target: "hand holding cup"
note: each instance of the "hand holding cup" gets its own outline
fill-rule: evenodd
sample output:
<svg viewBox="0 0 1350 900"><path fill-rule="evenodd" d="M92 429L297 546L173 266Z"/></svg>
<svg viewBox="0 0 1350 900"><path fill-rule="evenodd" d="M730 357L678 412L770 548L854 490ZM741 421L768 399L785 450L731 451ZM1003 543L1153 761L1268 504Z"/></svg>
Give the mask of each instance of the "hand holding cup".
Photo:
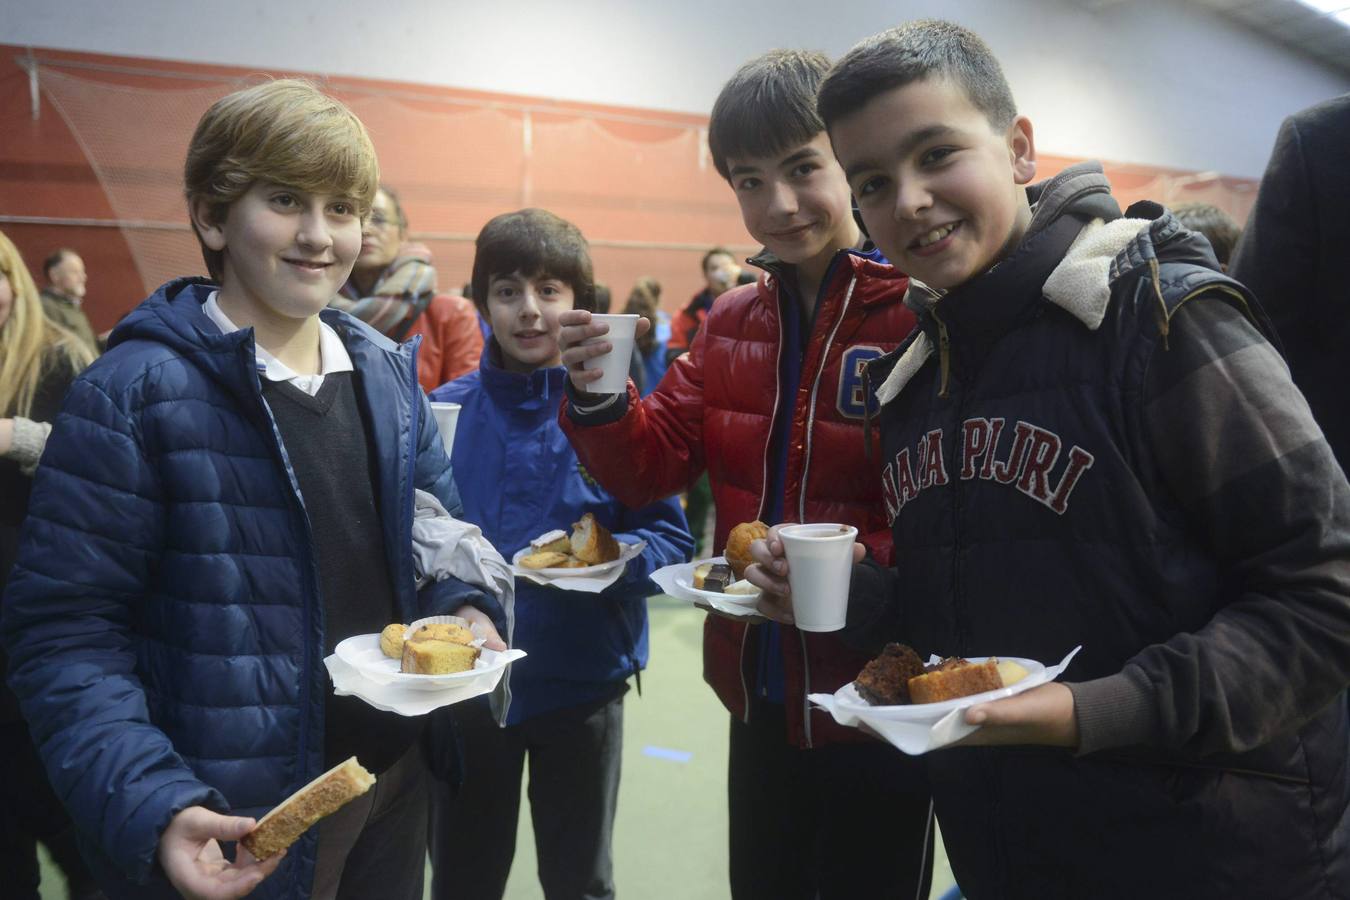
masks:
<svg viewBox="0 0 1350 900"><path fill-rule="evenodd" d="M562 352L561 359L576 390L585 393L597 393L594 384L605 376L604 369L585 369L586 362L614 351L614 344L609 340L603 338L611 332L609 324L588 311L575 309L560 314L558 321L562 327L559 336L559 344ZM643 336L651 327L651 322L638 316L633 336L633 341ZM626 379L627 366L622 371Z"/></svg>
<svg viewBox="0 0 1350 900"><path fill-rule="evenodd" d="M839 525L784 525L770 527L768 537L751 543L750 554L755 562L745 570L745 578L762 590L757 610L764 616L782 624L795 625L796 619L788 554L781 532L785 528L798 532L806 531L806 544L816 543L819 538L856 537L856 529ZM862 560L865 554L865 547L859 543L853 543L847 569ZM846 604L848 581L846 577L840 584L824 592L825 597L839 599L838 591L842 589L842 598ZM807 613L808 630L817 630L816 617L809 609ZM814 599L807 599L802 605L814 608ZM812 588L812 595L821 595L821 590ZM834 628L819 630L835 630L843 624L841 619ZM813 530L821 533L814 538L810 536ZM835 564L837 569L843 561L836 559ZM806 565L815 566L815 561L808 561ZM838 571L833 578L838 580Z"/></svg>

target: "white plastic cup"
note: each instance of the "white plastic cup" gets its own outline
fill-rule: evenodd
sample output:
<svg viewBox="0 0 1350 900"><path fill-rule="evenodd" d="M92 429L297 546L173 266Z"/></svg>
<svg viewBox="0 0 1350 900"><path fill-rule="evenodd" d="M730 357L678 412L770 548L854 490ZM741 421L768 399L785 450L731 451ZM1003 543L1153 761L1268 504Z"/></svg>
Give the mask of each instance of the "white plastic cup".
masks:
<svg viewBox="0 0 1350 900"><path fill-rule="evenodd" d="M853 566L853 547L857 534L855 527L838 524L795 524L781 527L778 532L788 563L788 573L795 625L800 630L812 632L828 632L842 629L846 621L848 596Z"/></svg>
<svg viewBox="0 0 1350 900"><path fill-rule="evenodd" d="M444 446L447 457L451 456L453 448L458 416L462 407L459 403L439 402L431 402L431 406Z"/></svg>
<svg viewBox="0 0 1350 900"><path fill-rule="evenodd" d="M609 352L585 361L582 367L587 370L603 369L603 377L587 386L586 392L600 394L617 394L626 392L635 338L637 323L641 316L634 314L592 314L592 322L604 323L609 326L608 334L587 340L586 344L608 340L614 348Z"/></svg>

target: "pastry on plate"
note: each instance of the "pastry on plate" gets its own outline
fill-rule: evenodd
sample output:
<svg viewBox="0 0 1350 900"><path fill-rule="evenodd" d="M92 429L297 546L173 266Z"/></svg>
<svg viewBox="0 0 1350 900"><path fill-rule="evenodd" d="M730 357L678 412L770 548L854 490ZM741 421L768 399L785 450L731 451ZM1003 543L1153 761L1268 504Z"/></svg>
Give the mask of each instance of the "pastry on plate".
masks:
<svg viewBox="0 0 1350 900"><path fill-rule="evenodd" d="M910 679L908 685L911 701L917 704L939 702L999 689L1004 686L998 667L998 660L991 658L979 663L973 663L961 658L952 658L930 668L923 674Z"/></svg>
<svg viewBox="0 0 1350 900"><path fill-rule="evenodd" d="M593 514L587 513L574 526L571 542L572 555L587 565L595 565L610 562L619 558L621 550L619 544L610 532L596 520Z"/></svg>
<svg viewBox="0 0 1350 900"><path fill-rule="evenodd" d="M556 568L563 567L572 557L564 553L552 551L541 551L526 555L518 561L523 568L534 569Z"/></svg>
<svg viewBox="0 0 1350 900"><path fill-rule="evenodd" d="M400 659L402 655L402 649L407 626L400 623L394 623L385 627L381 633L379 642L381 650L385 656L395 659Z"/></svg>
<svg viewBox="0 0 1350 900"><path fill-rule="evenodd" d="M407 639L411 641L420 641L435 640L468 645L475 639L470 629L456 623L446 623L434 622L422 625Z"/></svg>
<svg viewBox="0 0 1350 900"><path fill-rule="evenodd" d="M547 552L555 552L567 554L571 552L571 541L569 535L561 529L554 529L531 541L530 545L532 553Z"/></svg>
<svg viewBox="0 0 1350 900"><path fill-rule="evenodd" d="M924 673L924 664L916 652L909 646L898 643L888 643L880 655L866 664L853 683L858 693L869 705L902 705L911 703L909 684L911 679Z"/></svg>
<svg viewBox="0 0 1350 900"><path fill-rule="evenodd" d="M479 648L453 642L432 640L416 641L409 640L404 645L401 663L401 672L409 674L438 675L470 671L481 654Z"/></svg>

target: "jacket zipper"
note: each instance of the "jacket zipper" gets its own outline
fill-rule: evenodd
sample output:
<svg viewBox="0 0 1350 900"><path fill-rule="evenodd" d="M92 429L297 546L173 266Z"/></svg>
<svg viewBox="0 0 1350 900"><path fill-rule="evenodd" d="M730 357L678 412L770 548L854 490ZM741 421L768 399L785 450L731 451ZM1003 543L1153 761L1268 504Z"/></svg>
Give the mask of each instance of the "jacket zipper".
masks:
<svg viewBox="0 0 1350 900"><path fill-rule="evenodd" d="M857 281L856 274L851 278L842 307L821 352L820 363L813 383L808 410L806 429L803 467L799 495L798 522L805 522L806 511L805 506L806 487L809 474L816 407L819 388L827 361L830 348L847 313L848 306Z"/></svg>
<svg viewBox="0 0 1350 900"><path fill-rule="evenodd" d="M301 771L305 779L309 779L308 746L311 697L310 682L313 670L313 658L311 632L313 625L313 607L317 598L318 574L314 554L314 541L312 528L296 476L290 463L274 419L262 393L260 378L256 365L256 349L253 349L253 358L248 361L252 377L251 384L260 410L268 426L273 445L291 488L291 494L299 510L305 531L305 545L308 550L307 571L309 580L302 604L302 634L303 669L300 680L302 716L305 722L300 729L299 754ZM246 343L243 348L257 347ZM324 715L321 707L318 715Z"/></svg>
<svg viewBox="0 0 1350 900"><path fill-rule="evenodd" d="M856 272L851 278L842 306L821 351L820 360L816 375L813 381L808 410L804 448L804 455L799 494L798 522L806 522L805 502L813 444L813 432L818 394L831 347L846 315L857 280ZM802 653L804 686L802 702L803 724L807 748L813 747L810 704L806 696L810 693L811 673L805 633L798 630Z"/></svg>
<svg viewBox="0 0 1350 900"><path fill-rule="evenodd" d="M415 510L415 485L416 457L419 440L421 407L419 383L417 377L417 367L421 336L417 334L411 341L411 392L409 431L410 437L406 463L406 488L403 493L403 505L399 523L400 543L408 548L408 553L400 553L401 568L405 568L401 591L407 590L407 585L413 585L411 600L411 611L421 614L417 607L415 567L412 560L411 528Z"/></svg>
<svg viewBox="0 0 1350 900"><path fill-rule="evenodd" d="M950 341L947 327L937 312L936 306L928 310L938 328L939 340L940 379L939 398L947 398L949 394L950 360Z"/></svg>
<svg viewBox="0 0 1350 900"><path fill-rule="evenodd" d="M750 630L748 625L743 627L739 666L738 665L744 701L744 710L743 721L748 725L750 716L751 692L747 682L744 665ZM778 353L776 358L775 379L775 398L770 420L771 433L780 406L782 385L776 374L781 371L783 349L783 327L780 319L778 333ZM767 493L769 450L772 441L768 440L764 444L761 487L761 499L755 519L761 520L764 514ZM775 301L778 303L781 315L781 291L775 286ZM775 285L781 283L781 278L775 275Z"/></svg>

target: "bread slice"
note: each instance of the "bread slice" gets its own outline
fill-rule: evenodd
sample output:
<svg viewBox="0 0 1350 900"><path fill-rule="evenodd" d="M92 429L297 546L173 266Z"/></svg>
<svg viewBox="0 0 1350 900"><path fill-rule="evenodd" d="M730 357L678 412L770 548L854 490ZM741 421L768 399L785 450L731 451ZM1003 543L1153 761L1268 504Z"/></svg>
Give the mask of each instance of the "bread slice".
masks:
<svg viewBox="0 0 1350 900"><path fill-rule="evenodd" d="M519 563L522 567L535 570L540 569L562 567L570 557L565 553L550 551L542 551L536 553L528 554L520 559Z"/></svg>
<svg viewBox="0 0 1350 900"><path fill-rule="evenodd" d="M435 640L413 641L409 640L404 646L400 669L403 673L436 675L470 671L481 654L479 649L461 644Z"/></svg>
<svg viewBox="0 0 1350 900"><path fill-rule="evenodd" d="M355 757L351 757L314 780L293 794L259 820L255 828L241 839L240 843L258 860L267 859L294 843L305 831L325 816L332 814L348 802L366 792L376 781L376 777L361 766Z"/></svg>
<svg viewBox="0 0 1350 900"><path fill-rule="evenodd" d="M608 530L594 519L593 513L586 513L579 522L575 523L571 541L572 554L589 566L608 562L618 559L620 552L619 544Z"/></svg>
<svg viewBox="0 0 1350 900"><path fill-rule="evenodd" d="M945 660L935 669L910 679L908 683L908 689L912 702L917 704L938 702L973 695L987 691L1001 689L1004 685L996 660L992 658L977 664L960 658Z"/></svg>

